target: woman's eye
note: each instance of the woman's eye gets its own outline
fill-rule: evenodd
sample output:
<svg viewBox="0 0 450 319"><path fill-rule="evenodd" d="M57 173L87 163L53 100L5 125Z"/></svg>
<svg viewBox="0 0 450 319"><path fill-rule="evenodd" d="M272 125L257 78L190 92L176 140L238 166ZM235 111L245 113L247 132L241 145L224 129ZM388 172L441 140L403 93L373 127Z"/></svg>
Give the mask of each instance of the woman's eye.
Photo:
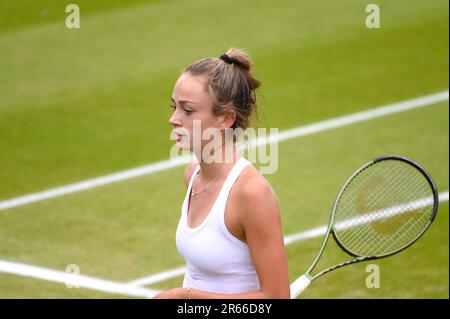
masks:
<svg viewBox="0 0 450 319"><path fill-rule="evenodd" d="M188 109L183 109L183 111L184 111L186 115L190 115L194 112L192 110ZM170 109L171 107L174 112L176 110L176 106L172 105L170 105Z"/></svg>

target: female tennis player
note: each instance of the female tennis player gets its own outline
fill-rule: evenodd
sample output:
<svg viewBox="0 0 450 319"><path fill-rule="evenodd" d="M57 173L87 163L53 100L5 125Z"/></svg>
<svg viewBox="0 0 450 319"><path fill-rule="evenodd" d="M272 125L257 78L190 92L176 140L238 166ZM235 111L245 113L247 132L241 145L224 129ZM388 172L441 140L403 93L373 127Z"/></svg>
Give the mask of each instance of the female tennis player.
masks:
<svg viewBox="0 0 450 319"><path fill-rule="evenodd" d="M261 83L251 74L252 62L244 51L231 48L219 58L209 58L196 61L187 67L176 82L171 99L174 111L169 121L172 126L178 148L187 149L193 152L197 160L192 162L186 167L184 176L187 192L182 207L181 217L176 234L177 248L186 261L187 266L182 287L159 293L155 298L199 299L204 298L290 298L287 262L283 238L279 206L275 193L268 182L250 162L236 152L236 139L225 133L239 128L243 130L249 126L251 114L257 107L255 91ZM196 135L196 130L202 133Z"/></svg>

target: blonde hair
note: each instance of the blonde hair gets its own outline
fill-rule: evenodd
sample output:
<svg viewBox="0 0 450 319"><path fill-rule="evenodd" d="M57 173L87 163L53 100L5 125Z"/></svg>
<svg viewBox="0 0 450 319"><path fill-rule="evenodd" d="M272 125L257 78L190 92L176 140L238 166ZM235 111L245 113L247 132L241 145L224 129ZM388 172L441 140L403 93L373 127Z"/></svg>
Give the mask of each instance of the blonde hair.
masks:
<svg viewBox="0 0 450 319"><path fill-rule="evenodd" d="M207 80L206 90L211 93L214 99L213 114L217 116L222 114L230 108L234 110L236 114L236 118L231 128L241 128L245 130L250 124L250 117L253 111L257 112L257 102L255 90L260 86L261 82L254 78L252 72L253 64L249 56L245 51L239 49L231 48L226 53L226 62L220 58L207 58L196 61L189 65L184 71L196 76L205 76Z"/></svg>

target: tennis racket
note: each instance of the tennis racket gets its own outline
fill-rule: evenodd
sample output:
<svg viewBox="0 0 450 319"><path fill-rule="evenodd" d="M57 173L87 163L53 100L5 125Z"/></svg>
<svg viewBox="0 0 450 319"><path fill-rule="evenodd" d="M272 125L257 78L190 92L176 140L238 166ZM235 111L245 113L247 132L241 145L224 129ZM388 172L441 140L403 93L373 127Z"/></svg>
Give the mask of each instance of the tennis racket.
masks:
<svg viewBox="0 0 450 319"><path fill-rule="evenodd" d="M435 218L438 207L438 193L435 185L430 175L418 164L409 159L398 156L383 156L366 164L359 169L350 177L339 191L332 208L328 227L318 255L306 273L293 282L290 287L291 291L291 298L296 298L307 288L312 281L329 272L344 266L359 262L391 256L409 247L421 237ZM310 274L321 257L331 233L341 249L353 258L325 269L314 275Z"/></svg>

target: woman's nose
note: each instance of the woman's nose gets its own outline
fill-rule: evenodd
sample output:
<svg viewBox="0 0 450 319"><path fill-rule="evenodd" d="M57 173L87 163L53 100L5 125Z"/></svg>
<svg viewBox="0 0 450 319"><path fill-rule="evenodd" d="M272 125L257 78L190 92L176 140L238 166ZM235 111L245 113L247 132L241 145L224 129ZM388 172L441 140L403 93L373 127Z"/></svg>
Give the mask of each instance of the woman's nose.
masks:
<svg viewBox="0 0 450 319"><path fill-rule="evenodd" d="M178 116L178 112L176 110L171 116L169 120L169 123L174 126L179 125L180 125L180 121Z"/></svg>

